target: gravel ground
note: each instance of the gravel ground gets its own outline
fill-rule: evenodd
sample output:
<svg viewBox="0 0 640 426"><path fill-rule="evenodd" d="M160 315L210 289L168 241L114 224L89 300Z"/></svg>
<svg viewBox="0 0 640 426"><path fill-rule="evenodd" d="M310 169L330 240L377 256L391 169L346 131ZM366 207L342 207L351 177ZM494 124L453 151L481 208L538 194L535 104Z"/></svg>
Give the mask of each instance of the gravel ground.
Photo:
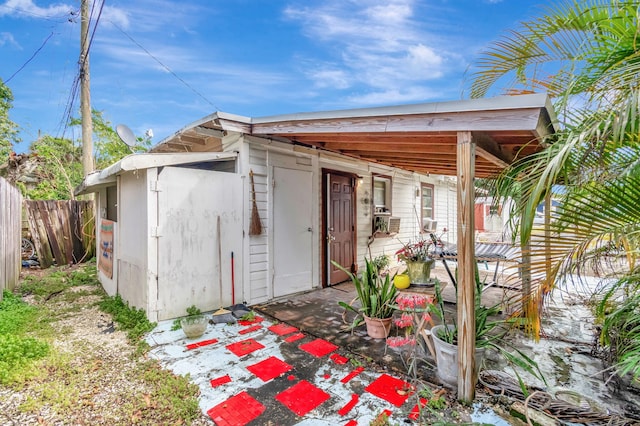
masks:
<svg viewBox="0 0 640 426"><path fill-rule="evenodd" d="M135 347L129 343L124 332L116 331L111 316L101 311L94 304L102 298L95 294L97 286L79 286L64 290L87 293L70 303L62 294L57 294L38 305L43 309L50 309L56 313L51 323L56 335L50 343L55 355L44 364L37 365L36 377L20 385L9 387L0 386L0 425L142 425L167 424L151 396L153 383L142 379L141 369L150 370L159 368L143 356L134 357ZM203 413L190 424L196 426L213 424ZM36 298L29 296L24 299L31 304L36 304ZM189 423L179 421L171 424L179 425Z"/></svg>

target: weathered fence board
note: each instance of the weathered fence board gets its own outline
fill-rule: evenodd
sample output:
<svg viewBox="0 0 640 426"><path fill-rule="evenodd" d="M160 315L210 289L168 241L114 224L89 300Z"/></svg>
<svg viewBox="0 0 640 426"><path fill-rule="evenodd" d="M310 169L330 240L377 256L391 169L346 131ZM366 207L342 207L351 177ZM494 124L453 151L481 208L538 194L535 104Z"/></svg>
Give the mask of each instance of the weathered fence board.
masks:
<svg viewBox="0 0 640 426"><path fill-rule="evenodd" d="M4 179L0 177L0 301L2 298L2 293L4 289L13 290L17 284L19 277L21 265L21 215L22 197L18 189L14 187Z"/></svg>
<svg viewBox="0 0 640 426"><path fill-rule="evenodd" d="M82 201L70 200L60 201L50 200L42 201L26 200L25 204L28 214L29 224L41 267L48 267L54 264L61 265L77 263L92 258L95 252L94 242L94 225L93 201Z"/></svg>

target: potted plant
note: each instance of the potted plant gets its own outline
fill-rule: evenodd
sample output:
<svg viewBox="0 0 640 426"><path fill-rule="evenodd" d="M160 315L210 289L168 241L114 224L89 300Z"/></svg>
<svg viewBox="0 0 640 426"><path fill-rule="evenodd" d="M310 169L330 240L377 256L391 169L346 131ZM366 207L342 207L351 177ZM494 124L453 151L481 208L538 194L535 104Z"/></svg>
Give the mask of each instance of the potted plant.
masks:
<svg viewBox="0 0 640 426"><path fill-rule="evenodd" d="M186 336L188 338L192 339L197 338L203 335L207 328L208 320L195 305L193 305L187 308L187 316L176 319L172 327L172 330L182 329Z"/></svg>
<svg viewBox="0 0 640 426"><path fill-rule="evenodd" d="M435 261L431 254L430 247L432 242L421 239L413 243L403 244L402 248L395 253L399 261L404 262L407 268L406 273L409 276L411 284L417 286L431 286L435 283L430 278L430 273Z"/></svg>
<svg viewBox="0 0 640 426"><path fill-rule="evenodd" d="M497 351L512 365L516 365L544 382L544 378L536 363L522 352L514 348L512 353L503 346L503 338L509 330L508 324L509 320L495 318L500 312L500 303L490 307L482 306L481 299L482 289L485 285L480 281L477 269L476 268L475 314L476 369L480 365L485 350L492 349ZM436 361L437 376L443 383L453 386L457 386L458 370L458 328L454 318L447 318L439 283L435 283L435 299L432 305L431 312L441 320L442 324L434 326L429 330L422 330L423 336ZM515 374L519 377L518 373L514 370Z"/></svg>
<svg viewBox="0 0 640 426"><path fill-rule="evenodd" d="M357 296L352 302L348 304L342 301L338 302L344 308L357 314L350 327L352 329L360 325L364 322L367 327L367 332L370 337L377 338L387 338L391 327L391 320L394 310L393 305L397 293L397 289L392 283L390 275L386 274L384 278L381 277L377 267L373 262L365 258L365 268L361 275L356 275L335 262L332 262L336 267L347 273L354 284L356 290ZM361 307L357 308L352 305L359 299Z"/></svg>

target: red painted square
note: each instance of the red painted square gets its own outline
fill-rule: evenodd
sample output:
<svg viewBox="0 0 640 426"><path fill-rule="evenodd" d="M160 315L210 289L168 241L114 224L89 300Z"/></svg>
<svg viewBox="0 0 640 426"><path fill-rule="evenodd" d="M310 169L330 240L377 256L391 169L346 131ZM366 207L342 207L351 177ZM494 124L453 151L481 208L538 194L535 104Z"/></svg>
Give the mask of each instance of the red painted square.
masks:
<svg viewBox="0 0 640 426"><path fill-rule="evenodd" d="M242 335L255 331L256 331L262 328L262 325L255 325L253 326L239 331L239 334Z"/></svg>
<svg viewBox="0 0 640 426"><path fill-rule="evenodd" d="M381 376L364 389L366 391L385 400L398 407L400 407L406 401L410 394L411 386L410 384L402 380L383 373Z"/></svg>
<svg viewBox="0 0 640 426"><path fill-rule="evenodd" d="M415 421L419 420L420 411L425 407L428 401L424 398L420 398L419 403L414 406L409 415L408 418Z"/></svg>
<svg viewBox="0 0 640 426"><path fill-rule="evenodd" d="M295 332L299 331L297 328L284 323L280 323L280 324L273 325L268 328L268 329L276 334L281 336L289 334Z"/></svg>
<svg viewBox="0 0 640 426"><path fill-rule="evenodd" d="M255 316L253 320L238 320L238 324L242 326L246 326L258 323L264 321L264 318L257 316Z"/></svg>
<svg viewBox="0 0 640 426"><path fill-rule="evenodd" d="M187 350L191 350L196 348L205 346L217 343L219 341L216 339L208 339L210 340L206 340L186 345Z"/></svg>
<svg viewBox="0 0 640 426"><path fill-rule="evenodd" d="M345 426L357 426L357 424L358 424L356 420L353 419L351 420L344 425Z"/></svg>
<svg viewBox="0 0 640 426"><path fill-rule="evenodd" d="M273 356L270 357L253 365L248 366L247 369L255 375L265 382L280 376L294 368L285 362Z"/></svg>
<svg viewBox="0 0 640 426"><path fill-rule="evenodd" d="M225 375L225 376L210 380L211 387L215 388L221 385L228 383L232 381L229 375Z"/></svg>
<svg viewBox="0 0 640 426"><path fill-rule="evenodd" d="M332 360L337 364L342 365L347 363L348 362L348 358L340 355L336 353L332 354L330 357L331 361Z"/></svg>
<svg viewBox="0 0 640 426"><path fill-rule="evenodd" d="M305 380L302 380L295 385L275 396L275 398L297 415L302 416L314 409L330 398L330 395Z"/></svg>
<svg viewBox="0 0 640 426"><path fill-rule="evenodd" d="M250 353L256 350L264 348L264 345L261 344L253 339L247 339L242 341L227 345L226 348L236 355L240 357Z"/></svg>
<svg viewBox="0 0 640 426"><path fill-rule="evenodd" d="M338 349L339 347L325 340L319 338L315 340L301 345L300 344L299 348L317 357L322 357Z"/></svg>
<svg viewBox="0 0 640 426"><path fill-rule="evenodd" d="M284 339L287 342L293 342L301 339L305 337L304 333L296 333Z"/></svg>
<svg viewBox="0 0 640 426"><path fill-rule="evenodd" d="M265 411L265 407L246 392L242 392L234 396L208 410L207 413L217 426L244 426L258 417Z"/></svg>
<svg viewBox="0 0 640 426"><path fill-rule="evenodd" d="M338 411L338 415L342 416L346 415L357 403L359 399L359 395L357 394L353 394L350 401L343 407Z"/></svg>
<svg viewBox="0 0 640 426"><path fill-rule="evenodd" d="M341 380L342 383L346 383L355 377L359 374L364 371L364 367L358 367L355 369Z"/></svg>

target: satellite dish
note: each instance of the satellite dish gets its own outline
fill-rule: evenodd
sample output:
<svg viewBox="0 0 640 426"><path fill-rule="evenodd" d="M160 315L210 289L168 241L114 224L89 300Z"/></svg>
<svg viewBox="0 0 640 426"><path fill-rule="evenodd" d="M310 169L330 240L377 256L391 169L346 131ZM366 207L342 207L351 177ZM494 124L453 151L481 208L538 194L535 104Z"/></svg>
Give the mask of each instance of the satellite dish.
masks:
<svg viewBox="0 0 640 426"><path fill-rule="evenodd" d="M134 134L130 128L123 124L118 124L116 127L116 132L121 140L128 146L131 148L135 147L137 144L137 140Z"/></svg>

